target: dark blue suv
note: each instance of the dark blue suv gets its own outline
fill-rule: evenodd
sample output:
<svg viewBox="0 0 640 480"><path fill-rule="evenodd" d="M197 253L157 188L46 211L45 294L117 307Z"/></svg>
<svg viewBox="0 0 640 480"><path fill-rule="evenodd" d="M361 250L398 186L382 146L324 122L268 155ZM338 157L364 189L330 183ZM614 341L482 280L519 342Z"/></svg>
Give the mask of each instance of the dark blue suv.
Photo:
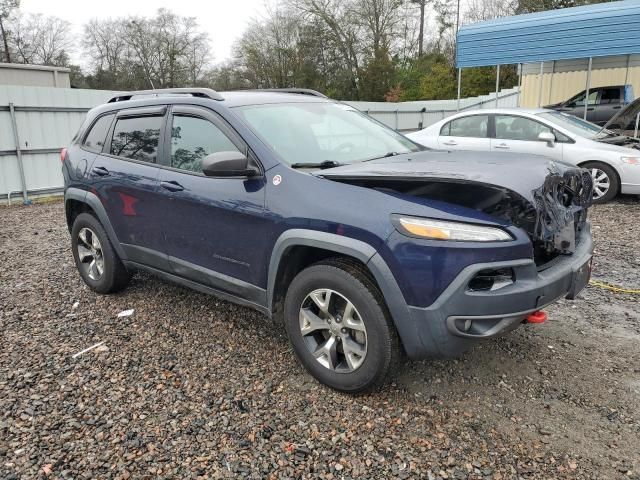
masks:
<svg viewBox="0 0 640 480"><path fill-rule="evenodd" d="M62 151L66 212L76 264L85 283L96 292L111 293L124 288L134 270L143 270L188 287L247 305L283 322L295 352L308 371L320 381L340 391L357 392L379 385L401 358L447 357L459 354L480 341L545 317L539 310L560 297L574 298L589 280L593 240L586 217L592 191L591 178L586 171L540 157L503 154L428 151L353 108L308 90L219 92L207 89L171 89L125 93L92 110L69 147Z"/></svg>

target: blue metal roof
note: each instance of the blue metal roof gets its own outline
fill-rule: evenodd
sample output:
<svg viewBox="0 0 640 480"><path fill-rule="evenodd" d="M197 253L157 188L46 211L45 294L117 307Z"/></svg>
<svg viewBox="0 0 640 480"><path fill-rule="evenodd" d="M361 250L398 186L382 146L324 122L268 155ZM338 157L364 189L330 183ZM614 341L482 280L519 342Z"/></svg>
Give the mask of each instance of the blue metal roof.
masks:
<svg viewBox="0 0 640 480"><path fill-rule="evenodd" d="M461 27L458 33L456 63L458 67L467 67L524 63L640 53L640 0L626 0L501 18L468 25Z"/></svg>

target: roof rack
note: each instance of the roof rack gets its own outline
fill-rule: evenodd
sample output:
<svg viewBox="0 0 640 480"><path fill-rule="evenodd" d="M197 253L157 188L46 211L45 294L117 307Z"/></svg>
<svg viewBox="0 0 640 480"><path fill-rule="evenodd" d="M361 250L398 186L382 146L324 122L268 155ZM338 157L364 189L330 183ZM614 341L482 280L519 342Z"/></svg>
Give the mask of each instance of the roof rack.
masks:
<svg viewBox="0 0 640 480"><path fill-rule="evenodd" d="M303 88L271 88L267 89L260 89L256 91L268 91L273 92L288 93L306 95L314 96L324 98L328 98L327 96L315 90Z"/></svg>
<svg viewBox="0 0 640 480"><path fill-rule="evenodd" d="M121 93L111 98L107 103L111 103L129 100L135 97L142 96L147 96L180 95L190 95L194 97L207 98L220 101L225 99L224 97L214 90L207 88L168 88L164 89L143 90Z"/></svg>

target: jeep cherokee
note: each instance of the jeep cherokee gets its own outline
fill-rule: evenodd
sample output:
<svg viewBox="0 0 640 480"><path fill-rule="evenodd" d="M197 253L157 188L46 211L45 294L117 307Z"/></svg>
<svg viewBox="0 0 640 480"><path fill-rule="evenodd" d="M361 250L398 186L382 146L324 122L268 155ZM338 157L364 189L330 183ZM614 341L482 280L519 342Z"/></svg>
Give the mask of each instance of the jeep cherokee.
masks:
<svg viewBox="0 0 640 480"><path fill-rule="evenodd" d="M587 212L592 193L591 177L586 171L541 157L430 151L349 106L309 90L224 92L196 88L141 91L117 95L104 105L92 109L68 148L61 152L65 182L65 205L74 258L81 277L92 290L106 294L123 289L135 269L150 272L170 281L254 308L282 322L297 356L308 371L323 384L345 392L360 392L380 384L403 356L413 359L456 356L483 339L494 337L540 315L540 309L561 297L574 298L589 280L592 248Z"/></svg>

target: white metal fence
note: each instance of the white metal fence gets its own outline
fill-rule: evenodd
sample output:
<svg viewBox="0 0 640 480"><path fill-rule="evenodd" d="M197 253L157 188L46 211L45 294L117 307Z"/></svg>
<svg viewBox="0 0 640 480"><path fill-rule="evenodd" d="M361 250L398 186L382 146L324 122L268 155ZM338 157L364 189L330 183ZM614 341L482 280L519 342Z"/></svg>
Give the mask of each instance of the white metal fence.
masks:
<svg viewBox="0 0 640 480"><path fill-rule="evenodd" d="M26 201L27 195L52 193L60 191L63 185L60 160L60 149L67 145L79 127L89 109L106 101L113 92L103 91L45 87L0 86L0 200L22 195Z"/></svg>
<svg viewBox="0 0 640 480"><path fill-rule="evenodd" d="M79 127L89 109L104 102L117 92L110 91L23 86L0 86L0 201L15 199L21 195L26 202L30 196L61 192L63 184L60 161L60 149L67 145ZM426 127L456 112L456 100L393 103L377 102L346 102L395 129L404 132ZM495 94L480 97L461 99L461 109L490 108L496 105ZM497 105L501 107L517 107L518 95L517 88L499 92Z"/></svg>
<svg viewBox="0 0 640 480"><path fill-rule="evenodd" d="M389 102L345 102L356 108L367 113L388 126L402 132L408 132L427 127L440 120L457 112L457 99L447 100L420 101L393 103ZM460 99L460 111L465 110L489 108L514 108L518 106L518 87L503 90L498 93L497 103L495 93L483 96Z"/></svg>

